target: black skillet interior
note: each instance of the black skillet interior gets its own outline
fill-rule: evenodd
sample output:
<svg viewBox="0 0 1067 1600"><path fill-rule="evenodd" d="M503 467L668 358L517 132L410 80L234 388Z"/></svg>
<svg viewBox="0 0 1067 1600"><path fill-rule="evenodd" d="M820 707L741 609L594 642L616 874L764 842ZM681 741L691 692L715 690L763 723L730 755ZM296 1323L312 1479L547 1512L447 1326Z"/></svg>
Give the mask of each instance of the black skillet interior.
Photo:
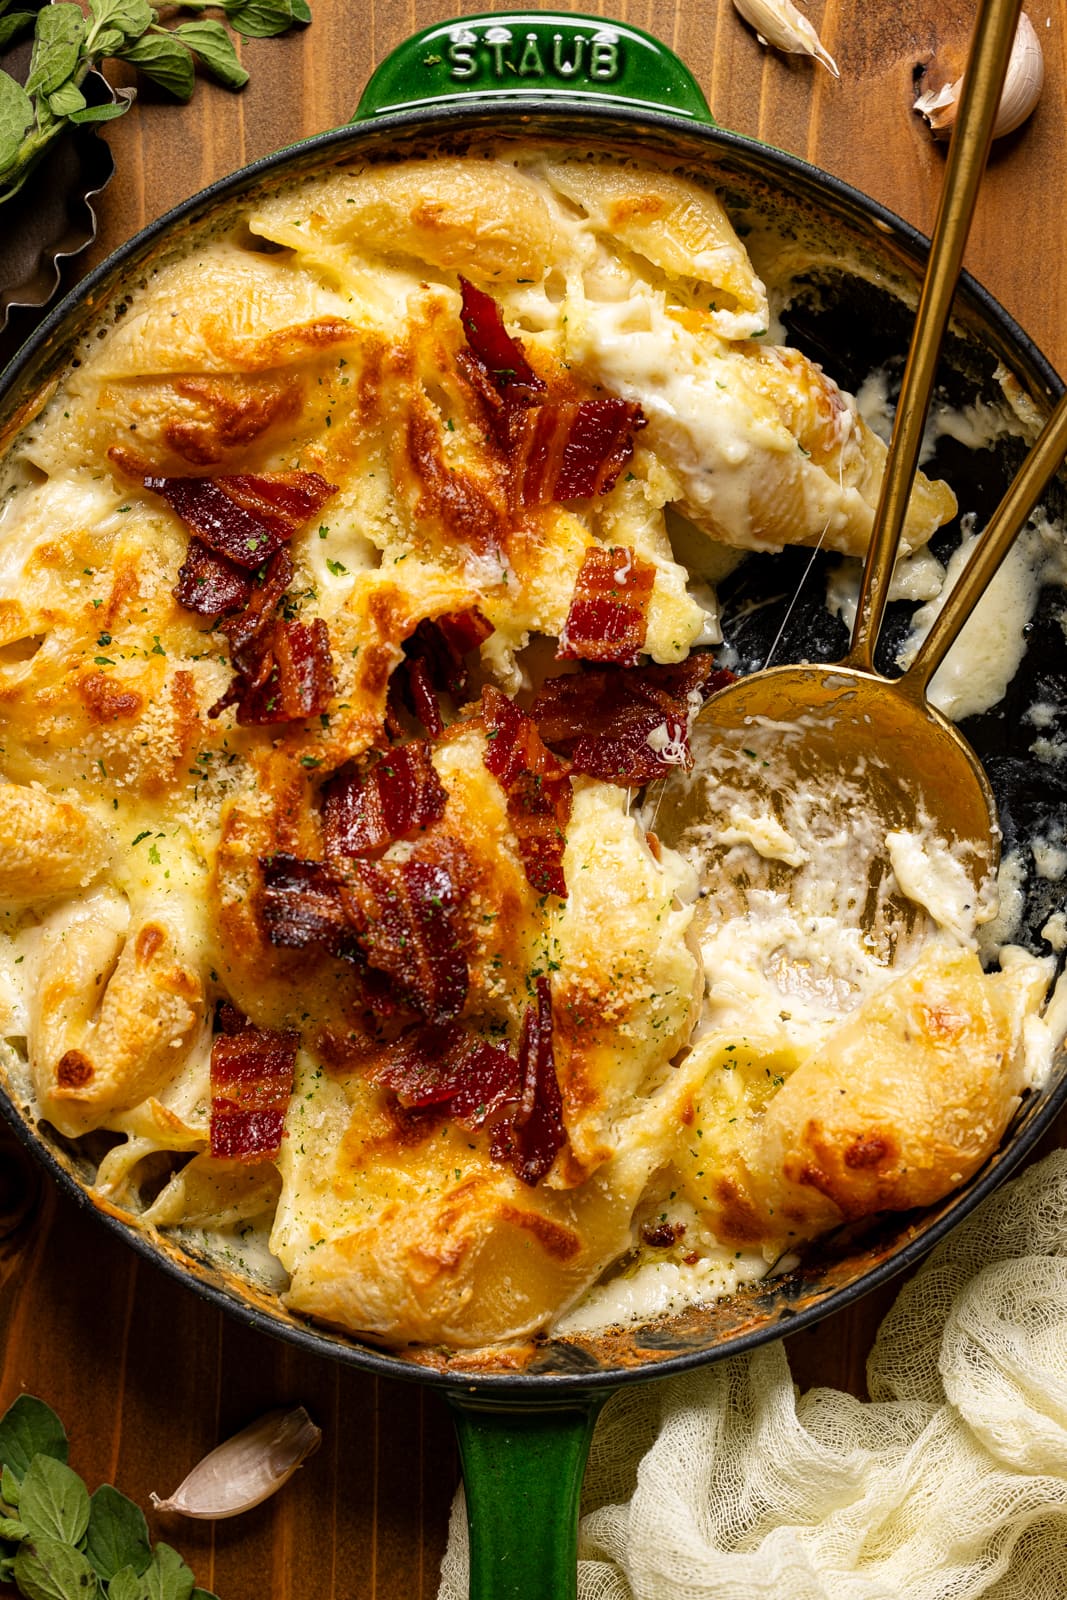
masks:
<svg viewBox="0 0 1067 1600"><path fill-rule="evenodd" d="M524 1352L381 1351L295 1317L273 1296L249 1286L172 1238L142 1233L121 1211L90 1196L92 1162L89 1153L34 1125L1 1094L0 1109L67 1191L143 1253L249 1324L318 1353L388 1376L414 1378L503 1402L587 1394L642 1376L661 1376L781 1336L834 1311L916 1260L1033 1148L1067 1094L1067 1062L1061 1055L1050 1086L1026 1099L997 1157L964 1189L926 1212L884 1217L874 1227L829 1239L794 1269L715 1305L603 1335L537 1342ZM623 117L609 106L582 111L525 110L508 118L509 137L526 143L551 140L581 152L600 149L673 163L718 187L743 231L772 217L784 240L810 242L809 267L798 274L783 318L791 340L853 392L874 367L899 371L912 321L907 298L921 272L926 243L898 219L808 164L737 136L647 110ZM351 159L379 160L466 148L500 137L499 110L456 106L388 115L353 131L339 130L258 163L163 218L88 278L51 316L6 374L0 405L0 438L69 359L76 339L109 317L147 271L204 224L223 228L246 196ZM1026 871L1023 943L1048 954L1039 932L1064 891L1037 873L1027 841L1062 830L1067 786L1055 766L1034 758L1028 708L1037 700L1051 708L1043 739L1062 739L1067 712L1060 588L1041 594L1022 668L1002 705L963 726L990 769L1008 846L1020 846ZM846 633L824 606L827 558L788 552L750 558L721 588L726 636L747 670L761 664L778 633L777 661L841 657ZM941 393L953 403L1002 402L997 366L1005 365L1042 415L1061 388L1055 374L1012 321L976 284L965 282L940 372ZM1003 436L993 448L971 451L943 438L927 471L949 477L965 510L984 518L1004 491L1025 447L1019 436ZM887 620L887 648L905 626L905 611L895 607ZM1045 501L1051 514L1063 511L1064 484L1057 482ZM957 525L939 534L936 551L942 556L960 534Z"/></svg>

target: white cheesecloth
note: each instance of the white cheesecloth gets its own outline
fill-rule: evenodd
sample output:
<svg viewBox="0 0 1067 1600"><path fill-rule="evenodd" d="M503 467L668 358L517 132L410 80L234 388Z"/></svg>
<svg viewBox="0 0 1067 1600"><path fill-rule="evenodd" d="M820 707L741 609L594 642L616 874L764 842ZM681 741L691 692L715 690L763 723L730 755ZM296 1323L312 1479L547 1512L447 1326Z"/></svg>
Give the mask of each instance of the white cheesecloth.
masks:
<svg viewBox="0 0 1067 1600"><path fill-rule="evenodd" d="M948 1236L901 1292L880 1329L868 1362L868 1402L826 1387L797 1394L781 1342L666 1381L627 1387L609 1401L596 1428L583 1494L579 1547L579 1600L972 1600L1063 1600L1067 1593L1067 1151L1060 1150L1005 1186ZM466 1600L468 1552L462 1489L454 1505L438 1600Z"/></svg>

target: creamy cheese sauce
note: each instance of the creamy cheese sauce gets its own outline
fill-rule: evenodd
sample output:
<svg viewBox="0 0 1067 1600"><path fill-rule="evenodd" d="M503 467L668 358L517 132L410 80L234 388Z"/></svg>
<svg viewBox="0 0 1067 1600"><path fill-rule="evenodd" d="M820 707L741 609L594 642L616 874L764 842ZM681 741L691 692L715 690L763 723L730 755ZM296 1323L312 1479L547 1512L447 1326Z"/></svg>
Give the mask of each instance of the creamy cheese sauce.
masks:
<svg viewBox="0 0 1067 1600"><path fill-rule="evenodd" d="M759 1279L767 1272L767 1262L760 1253L729 1251L710 1243L699 1260L691 1263L675 1259L662 1259L662 1252L648 1250L639 1261L589 1290L574 1309L564 1313L552 1330L559 1338L676 1315L694 1305L705 1304L734 1294L743 1285Z"/></svg>
<svg viewBox="0 0 1067 1600"><path fill-rule="evenodd" d="M1026 652L1026 634L1046 572L1048 535L1038 527L1022 533L1008 554L932 680L929 695L930 702L954 722L989 709L1002 699ZM949 560L941 593L915 613L909 636L897 659L906 669L942 609L980 534L976 533L962 543Z"/></svg>
<svg viewBox="0 0 1067 1600"><path fill-rule="evenodd" d="M907 899L927 912L936 925L952 934L959 943L973 945L978 921L990 919L996 910L987 897L983 903L976 898L970 874L958 848L929 830L921 833L893 830L886 834L888 857L899 888Z"/></svg>

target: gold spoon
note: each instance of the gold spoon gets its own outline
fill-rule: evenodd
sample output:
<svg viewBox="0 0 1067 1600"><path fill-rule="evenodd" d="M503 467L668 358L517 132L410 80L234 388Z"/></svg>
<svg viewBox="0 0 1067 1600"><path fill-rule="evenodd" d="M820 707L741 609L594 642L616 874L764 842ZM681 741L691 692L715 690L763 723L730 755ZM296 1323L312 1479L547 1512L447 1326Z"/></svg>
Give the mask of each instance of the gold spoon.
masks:
<svg viewBox="0 0 1067 1600"><path fill-rule="evenodd" d="M671 845L699 839L708 884L739 831L708 826L727 798L771 820L759 847L771 863L755 881L767 888L783 885L782 866L796 866L782 823L787 792L813 794L828 812L823 835L845 828L857 847L839 856L853 880L850 905L863 929L895 943L901 930L913 927L918 909L898 891L888 892L887 834L943 840L979 897L998 867L999 832L995 802L978 758L955 728L926 702L926 687L1067 451L1067 399L1061 401L980 540L907 673L893 681L875 671L873 658L922 439L927 407L1022 0L988 0L979 11L929 259L863 577L849 654L841 664L795 664L756 672L712 696L697 718L693 731L694 773L657 784L655 830Z"/></svg>

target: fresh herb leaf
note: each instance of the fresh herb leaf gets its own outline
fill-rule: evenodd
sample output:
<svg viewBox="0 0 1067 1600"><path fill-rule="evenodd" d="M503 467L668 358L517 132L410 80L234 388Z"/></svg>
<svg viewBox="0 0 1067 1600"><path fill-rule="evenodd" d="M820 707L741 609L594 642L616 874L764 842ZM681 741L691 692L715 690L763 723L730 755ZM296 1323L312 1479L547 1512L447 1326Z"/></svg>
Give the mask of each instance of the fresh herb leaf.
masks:
<svg viewBox="0 0 1067 1600"><path fill-rule="evenodd" d="M248 80L249 74L241 65L231 36L220 22L208 19L198 19L178 26L173 31L197 56L205 68L225 86L231 89L240 89Z"/></svg>
<svg viewBox="0 0 1067 1600"><path fill-rule="evenodd" d="M89 12L96 29L118 30L121 34L129 38L137 38L144 34L157 19L157 14L147 0L89 0ZM99 49L100 40L98 36L96 43Z"/></svg>
<svg viewBox="0 0 1067 1600"><path fill-rule="evenodd" d="M223 8L231 25L237 32L249 37L271 37L286 31L294 21L294 0L222 0Z"/></svg>
<svg viewBox="0 0 1067 1600"><path fill-rule="evenodd" d="M144 1600L190 1600L195 1586L195 1576L177 1552L162 1541L155 1546L151 1563L141 1578Z"/></svg>
<svg viewBox="0 0 1067 1600"><path fill-rule="evenodd" d="M118 1571L108 1583L108 1600L144 1600L144 1589L142 1579L134 1570L132 1566L126 1566Z"/></svg>
<svg viewBox="0 0 1067 1600"><path fill-rule="evenodd" d="M36 12L7 10L14 0L0 0L0 48L33 24L34 41L26 87L0 70L0 205L17 194L48 147L65 127L105 123L127 112L136 91L128 87L114 92L111 103L87 105L81 86L88 72L105 56L127 61L182 102L191 98L195 84L193 53L207 71L228 89L240 89L249 80L229 34L220 22L200 17L172 28L159 26L158 13L147 0L88 0L88 17L74 0L53 0ZM166 13L169 19L176 8L202 12L217 3L237 32L253 37L270 37L312 19L307 0L179 0Z"/></svg>
<svg viewBox="0 0 1067 1600"><path fill-rule="evenodd" d="M186 102L191 98L195 84L194 68L189 51L169 32L162 30L125 45L117 54L118 58L136 65L143 73L181 101Z"/></svg>
<svg viewBox="0 0 1067 1600"><path fill-rule="evenodd" d="M34 23L36 19L36 13L20 11L10 13L0 17L0 48L5 48L15 40L22 31L27 31Z"/></svg>
<svg viewBox="0 0 1067 1600"><path fill-rule="evenodd" d="M152 1550L146 1519L135 1504L110 1485L101 1485L90 1499L82 1480L64 1462L68 1440L58 1418L44 1402L23 1395L0 1420L0 1445L6 1457L0 1478L4 1509L18 1504L19 1516L0 1515L0 1584L14 1582L26 1600L195 1600L217 1600L209 1591L196 1588L194 1575L176 1550L161 1542Z"/></svg>
<svg viewBox="0 0 1067 1600"><path fill-rule="evenodd" d="M85 1556L68 1544L42 1536L21 1545L14 1561L14 1575L16 1583L27 1600L95 1600L99 1593L97 1578Z"/></svg>
<svg viewBox="0 0 1067 1600"><path fill-rule="evenodd" d="M49 111L56 117L68 116L85 108L86 100L81 91L72 81L68 80L54 93L47 97Z"/></svg>
<svg viewBox="0 0 1067 1600"><path fill-rule="evenodd" d="M19 1505L19 1520L25 1524L33 1538L44 1536L75 1545L81 1540L88 1526L90 1511L89 1495L82 1480L69 1466L47 1455L39 1454L31 1462L22 1481Z"/></svg>
<svg viewBox="0 0 1067 1600"><path fill-rule="evenodd" d="M59 0L43 7L38 14L29 71L25 86L26 93L32 96L39 94L46 96L56 91L76 70L81 46L87 31L87 23L80 7L71 0Z"/></svg>
<svg viewBox="0 0 1067 1600"><path fill-rule="evenodd" d="M91 1497L85 1552L99 1579L110 1580L124 1568L129 1567L138 1578L151 1562L151 1549L146 1519L138 1506L112 1486L106 1484L98 1487Z"/></svg>
<svg viewBox="0 0 1067 1600"><path fill-rule="evenodd" d="M126 35L121 29L111 27L107 27L100 30L96 35L94 41L94 51L100 57L112 54L116 49L120 48Z"/></svg>
<svg viewBox="0 0 1067 1600"><path fill-rule="evenodd" d="M24 89L8 73L0 72L0 173L6 172L17 157L24 136L34 118L33 103Z"/></svg>
<svg viewBox="0 0 1067 1600"><path fill-rule="evenodd" d="M134 90L119 90L120 97L116 102L90 106L79 112L70 114L68 121L76 125L109 121L123 115L133 103Z"/></svg>
<svg viewBox="0 0 1067 1600"><path fill-rule="evenodd" d="M20 1480L24 1477L34 1457L40 1453L65 1463L68 1456L68 1440L61 1422L52 1409L39 1399L29 1395L20 1395L0 1419L0 1459Z"/></svg>

